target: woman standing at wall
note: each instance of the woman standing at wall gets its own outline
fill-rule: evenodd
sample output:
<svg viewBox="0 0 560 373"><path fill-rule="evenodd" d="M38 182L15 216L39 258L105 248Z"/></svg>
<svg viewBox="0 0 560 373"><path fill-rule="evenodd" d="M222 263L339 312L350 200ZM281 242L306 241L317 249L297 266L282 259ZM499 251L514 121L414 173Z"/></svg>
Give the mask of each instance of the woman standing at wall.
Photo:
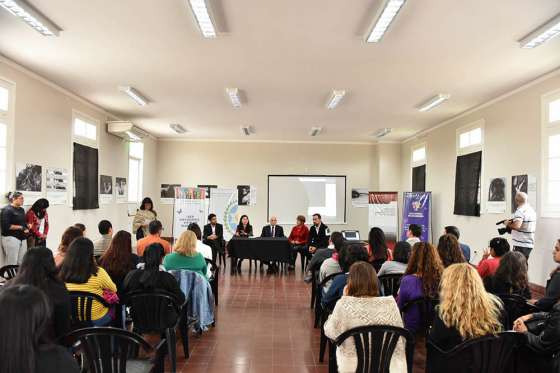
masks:
<svg viewBox="0 0 560 373"><path fill-rule="evenodd" d="M157 218L157 213L153 208L153 204L152 200L148 196L142 200L142 202L134 217L133 224L133 234L135 234L137 240L146 237L148 234L148 229L149 223Z"/></svg>
<svg viewBox="0 0 560 373"><path fill-rule="evenodd" d="M30 226L30 235L27 242L29 248L37 246L45 246L49 229L49 223L47 210L49 206L48 200L44 198L40 198L35 202L27 212L26 217L27 224Z"/></svg>

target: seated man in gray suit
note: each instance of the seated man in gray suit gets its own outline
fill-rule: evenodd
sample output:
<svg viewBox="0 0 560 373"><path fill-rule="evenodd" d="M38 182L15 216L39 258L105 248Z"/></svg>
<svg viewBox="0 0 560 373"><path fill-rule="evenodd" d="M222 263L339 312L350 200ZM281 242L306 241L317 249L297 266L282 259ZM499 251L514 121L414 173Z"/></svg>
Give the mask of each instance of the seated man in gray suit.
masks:
<svg viewBox="0 0 560 373"><path fill-rule="evenodd" d="M278 225L277 224L277 219L275 216L271 216L269 220L270 225L267 225L262 228L261 237L267 237L278 238L285 237L284 234L283 227ZM276 264L274 263L267 262L268 267L267 272L271 273L277 270ZM261 267L262 265L264 263L261 263Z"/></svg>

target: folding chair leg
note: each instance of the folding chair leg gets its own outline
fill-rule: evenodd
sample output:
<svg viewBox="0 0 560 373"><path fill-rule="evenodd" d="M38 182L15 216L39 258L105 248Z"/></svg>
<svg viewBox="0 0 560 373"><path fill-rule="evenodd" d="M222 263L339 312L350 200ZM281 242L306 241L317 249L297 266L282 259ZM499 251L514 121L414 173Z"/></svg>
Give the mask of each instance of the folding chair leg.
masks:
<svg viewBox="0 0 560 373"><path fill-rule="evenodd" d="M329 341L329 373L337 373L338 371L337 363L336 358L336 347L333 343Z"/></svg>
<svg viewBox="0 0 560 373"><path fill-rule="evenodd" d="M170 328L166 330L166 335L168 351L169 356L170 360L171 369L171 373L176 373L176 366L177 362L176 355L176 333L174 328Z"/></svg>
<svg viewBox="0 0 560 373"><path fill-rule="evenodd" d="M326 348L327 342L327 338L325 334L323 329L321 329L320 340L319 363L324 361L324 355Z"/></svg>

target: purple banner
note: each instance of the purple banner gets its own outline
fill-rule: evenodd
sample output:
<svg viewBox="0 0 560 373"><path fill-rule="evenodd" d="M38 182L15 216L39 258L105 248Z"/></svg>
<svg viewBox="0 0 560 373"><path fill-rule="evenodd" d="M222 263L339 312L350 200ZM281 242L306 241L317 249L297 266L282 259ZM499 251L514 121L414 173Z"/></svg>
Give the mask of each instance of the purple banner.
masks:
<svg viewBox="0 0 560 373"><path fill-rule="evenodd" d="M406 240L408 228L410 224L416 224L422 227L421 241L428 241L429 237L431 210L431 192L403 192L403 215L402 240Z"/></svg>

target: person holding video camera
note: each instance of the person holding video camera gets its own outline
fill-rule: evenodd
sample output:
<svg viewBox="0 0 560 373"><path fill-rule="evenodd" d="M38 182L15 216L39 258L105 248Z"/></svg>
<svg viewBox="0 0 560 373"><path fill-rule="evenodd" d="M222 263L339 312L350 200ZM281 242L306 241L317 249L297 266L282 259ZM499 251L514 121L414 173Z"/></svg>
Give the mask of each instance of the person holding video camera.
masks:
<svg viewBox="0 0 560 373"><path fill-rule="evenodd" d="M503 221L505 228L499 229L499 233L503 234L507 232L512 235L513 251L518 251L524 255L528 262L530 253L534 246L534 236L536 228L536 222L537 218L536 213L532 207L528 204L528 195L523 192L517 192L515 198L516 210L512 219L508 219Z"/></svg>

